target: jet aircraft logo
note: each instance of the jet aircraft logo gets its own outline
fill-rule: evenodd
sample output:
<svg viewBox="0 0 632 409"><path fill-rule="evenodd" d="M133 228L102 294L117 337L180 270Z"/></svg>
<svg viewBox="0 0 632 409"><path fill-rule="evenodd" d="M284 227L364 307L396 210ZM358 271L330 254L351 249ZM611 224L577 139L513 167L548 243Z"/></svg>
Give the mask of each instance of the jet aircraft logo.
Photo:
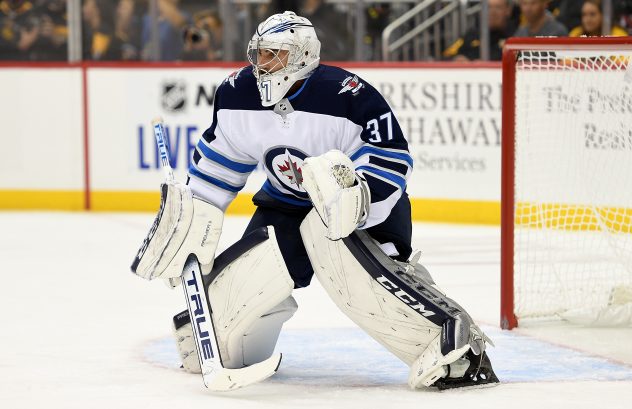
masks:
<svg viewBox="0 0 632 409"><path fill-rule="evenodd" d="M353 95L357 94L364 85L363 83L359 81L358 77L356 75L347 77L342 83L342 88L338 94L341 94L350 91Z"/></svg>

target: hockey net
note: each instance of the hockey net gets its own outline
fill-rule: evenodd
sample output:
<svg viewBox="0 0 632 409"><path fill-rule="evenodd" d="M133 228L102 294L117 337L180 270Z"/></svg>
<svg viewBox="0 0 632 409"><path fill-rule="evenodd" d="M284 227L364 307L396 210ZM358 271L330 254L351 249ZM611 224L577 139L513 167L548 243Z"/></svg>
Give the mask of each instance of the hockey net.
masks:
<svg viewBox="0 0 632 409"><path fill-rule="evenodd" d="M501 327L509 328L540 320L568 320L590 325L632 325L632 42L629 38L573 39L547 39L512 39L507 44L503 61L503 149Z"/></svg>

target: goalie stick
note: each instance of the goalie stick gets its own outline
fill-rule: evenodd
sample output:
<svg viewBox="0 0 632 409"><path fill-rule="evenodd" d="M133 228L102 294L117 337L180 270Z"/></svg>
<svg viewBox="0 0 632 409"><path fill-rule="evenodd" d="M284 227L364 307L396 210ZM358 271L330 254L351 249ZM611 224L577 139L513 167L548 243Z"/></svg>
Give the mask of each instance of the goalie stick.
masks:
<svg viewBox="0 0 632 409"><path fill-rule="evenodd" d="M211 284L202 273L196 254L190 254L185 264L181 278L188 310L191 318L191 323L204 383L207 388L214 391L227 391L237 389L264 380L278 371L282 355L276 354L261 362L247 367L236 369L231 369L223 367L211 314L212 310L205 290ZM163 122L161 118L157 118L151 121L167 183L173 183L175 179L169 160L167 144L165 137Z"/></svg>

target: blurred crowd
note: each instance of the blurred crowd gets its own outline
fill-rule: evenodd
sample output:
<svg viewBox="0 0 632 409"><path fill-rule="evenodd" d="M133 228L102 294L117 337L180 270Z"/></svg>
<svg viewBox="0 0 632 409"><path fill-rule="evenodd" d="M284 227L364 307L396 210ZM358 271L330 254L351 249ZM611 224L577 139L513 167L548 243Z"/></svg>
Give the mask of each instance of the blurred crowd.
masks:
<svg viewBox="0 0 632 409"><path fill-rule="evenodd" d="M598 36L603 35L603 26L605 18L602 0L489 0L490 60L501 60L504 42L510 37L524 37L547 36L565 37ZM453 44L446 48L443 54L444 58L458 61L477 60L481 59L480 27L473 27ZM613 8L610 18L611 23L610 36L627 36L632 34L632 1L626 0L614 0L612 4Z"/></svg>
<svg viewBox="0 0 632 409"><path fill-rule="evenodd" d="M67 37L66 0L41 0L37 1L13 0L0 0L0 60L65 60L67 53Z"/></svg>
<svg viewBox="0 0 632 409"><path fill-rule="evenodd" d="M148 60L179 61L211 61L224 59L224 25L219 12L218 0L157 0L157 25L152 23L149 0L81 0L83 60L120 61ZM492 60L500 60L503 42L510 36L590 36L601 35L604 18L602 0L489 0L490 56ZM0 60L67 61L68 25L67 0L0 0ZM337 61L353 59L356 44L353 27L356 22L355 5L326 2L325 0L270 0L266 2L237 4L231 23L241 28L246 20L257 22L272 14L286 10L294 10L312 21L323 44L322 60ZM373 2L366 2L364 7L366 26L362 45L369 60L380 60L379 42L385 26L404 11L401 4ZM443 58L447 60L480 60L480 28L475 25L453 44L443 44ZM632 34L632 0L614 0L611 35L622 36ZM229 27L237 32L236 44L243 44L233 53L239 61L249 39L239 28ZM158 51L152 46L157 38L159 44ZM402 6L412 8L413 2Z"/></svg>

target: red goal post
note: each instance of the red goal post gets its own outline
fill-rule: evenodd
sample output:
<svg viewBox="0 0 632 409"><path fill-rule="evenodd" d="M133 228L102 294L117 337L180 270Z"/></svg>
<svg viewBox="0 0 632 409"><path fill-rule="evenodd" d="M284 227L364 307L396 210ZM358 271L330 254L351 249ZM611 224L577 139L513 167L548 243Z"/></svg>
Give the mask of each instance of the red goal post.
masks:
<svg viewBox="0 0 632 409"><path fill-rule="evenodd" d="M563 157L570 156L569 162L581 162L585 154L581 149L608 139L610 145L596 147L592 154L600 158L616 144L623 147L612 154L611 162L626 162L621 157L632 159L632 137L628 138L632 117L628 112L632 99L621 101L625 96L616 94L616 84L610 94L605 94L606 103L619 104L609 112L598 112L594 120L606 127L619 120L625 128L591 134L593 123L584 124L584 140L572 142L567 146L557 140L567 131L597 111L592 104L585 115L586 89L590 95L599 95L600 80L620 80L607 71L631 75L632 37L601 37L596 38L512 38L507 41L503 54L503 73L501 219L501 328L508 329L516 327L522 317L517 311L517 298L542 298L535 303L548 303L549 298L571 299L592 297L593 289L568 288L575 285L564 280L590 280L590 268L580 255L572 255L573 246L595 246L590 240L570 236L601 227L612 230L613 219L618 221L613 233L624 250L631 250L632 195L621 198L617 193L607 200L595 199L596 205L585 197L564 197L562 190L568 190L572 196L579 190L563 180L563 174L573 175L572 165L565 163ZM528 235L551 233L559 236L533 245L535 239L517 237L517 231L524 231ZM542 194L542 199L516 198L516 193L532 181L531 196ZM567 312L559 307L552 307L541 315L564 316ZM532 276L543 283L532 284L530 276L518 283L518 273ZM547 284L539 275L555 275L555 283ZM564 254L564 260L559 263L553 254L558 250ZM550 203L574 203L559 210ZM607 167L609 160L604 158L595 172ZM538 263L553 263L551 269L535 267ZM541 286L523 295L517 293L531 286ZM605 278L610 280L609 268L615 261L605 267ZM551 165L551 158L561 157L559 164ZM547 194L549 179L557 179ZM611 186L611 190L617 190L632 186ZM619 109L624 110L628 120L619 115ZM537 146L529 154L523 154L533 146ZM541 158L541 164L528 164ZM540 166L545 174L537 176ZM605 218L594 221L607 212ZM570 220L575 224L562 225ZM587 225L576 224L588 220ZM582 85L582 76L588 85ZM610 214L616 208L619 214ZM562 281L560 289L555 286ZM574 132L577 137L582 133Z"/></svg>

